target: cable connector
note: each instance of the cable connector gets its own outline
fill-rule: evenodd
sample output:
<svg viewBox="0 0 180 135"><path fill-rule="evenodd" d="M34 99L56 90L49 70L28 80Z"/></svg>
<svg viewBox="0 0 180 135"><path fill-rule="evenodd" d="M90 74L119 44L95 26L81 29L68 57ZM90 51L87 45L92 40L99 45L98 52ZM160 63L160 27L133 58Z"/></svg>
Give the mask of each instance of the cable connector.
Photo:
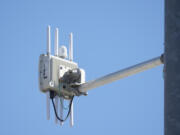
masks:
<svg viewBox="0 0 180 135"><path fill-rule="evenodd" d="M50 99L54 99L54 98L56 95L54 91L50 91Z"/></svg>

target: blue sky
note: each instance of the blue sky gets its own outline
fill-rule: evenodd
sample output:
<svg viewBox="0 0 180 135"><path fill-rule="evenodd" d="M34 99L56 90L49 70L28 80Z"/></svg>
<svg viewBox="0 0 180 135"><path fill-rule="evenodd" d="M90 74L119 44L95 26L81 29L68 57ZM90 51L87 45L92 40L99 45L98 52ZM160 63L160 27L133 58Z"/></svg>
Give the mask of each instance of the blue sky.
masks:
<svg viewBox="0 0 180 135"><path fill-rule="evenodd" d="M83 97L76 98L74 102L75 114L75 126L70 129L68 120L62 128L54 123L54 113L51 109L51 120L47 122L46 118L45 95L39 91L38 84L38 59L40 54L45 53L46 49L46 29L47 25L52 25L52 39L54 36L55 27L59 27L60 31L60 44L68 45L68 33L74 32L74 60L78 63L80 67L85 69L86 73L86 80L91 80L106 74L158 56L163 53L164 27L164 4L162 0L151 0L147 1L143 0L76 0L72 1L68 0L25 0L14 0L10 1L6 0L0 0L0 20L1 64L0 68L1 72L1 92L0 105L1 109L0 116L0 134L5 135L25 135L40 134L47 135L51 134L56 135L63 134L72 135L70 134L85 135L100 134L107 135L112 134L135 135L163 135L163 87L163 72L162 74L163 65L144 72L92 90L87 97Z"/></svg>

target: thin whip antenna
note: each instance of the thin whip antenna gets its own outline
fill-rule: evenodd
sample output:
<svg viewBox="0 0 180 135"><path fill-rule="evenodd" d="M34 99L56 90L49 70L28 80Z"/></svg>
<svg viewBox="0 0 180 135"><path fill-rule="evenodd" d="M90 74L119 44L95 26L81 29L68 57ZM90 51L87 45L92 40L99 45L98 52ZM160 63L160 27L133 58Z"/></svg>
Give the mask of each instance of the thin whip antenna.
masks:
<svg viewBox="0 0 180 135"><path fill-rule="evenodd" d="M73 61L73 33L71 31L70 35L70 39L69 48L69 60L72 61Z"/></svg>
<svg viewBox="0 0 180 135"><path fill-rule="evenodd" d="M63 119L63 108L64 100L61 96L60 98L60 118ZM63 122L61 120L60 123L61 127L63 124Z"/></svg>
<svg viewBox="0 0 180 135"><path fill-rule="evenodd" d="M50 56L51 52L51 40L50 29L50 25L48 25L47 30L47 55ZM47 120L51 119L50 118L50 92L48 92L50 91L46 92L46 106Z"/></svg>
<svg viewBox="0 0 180 135"><path fill-rule="evenodd" d="M74 123L74 113L73 115L74 112L73 107L74 109L73 105L73 101L71 105L70 120L70 126L73 127Z"/></svg>
<svg viewBox="0 0 180 135"><path fill-rule="evenodd" d="M58 56L58 48L59 40L58 35L59 37L59 32L58 28L56 28L55 33L55 47L54 45L55 56Z"/></svg>
<svg viewBox="0 0 180 135"><path fill-rule="evenodd" d="M55 96L55 109L58 110L58 103L59 97L57 96ZM55 122L57 125L58 121L58 120L56 116L55 118ZM57 112L58 114L58 111Z"/></svg>
<svg viewBox="0 0 180 135"><path fill-rule="evenodd" d="M50 98L49 100L50 96L50 92L48 92L50 91L46 92L46 108L47 120L51 119L50 118Z"/></svg>
<svg viewBox="0 0 180 135"><path fill-rule="evenodd" d="M48 24L47 31L47 55L50 55L51 53L51 39L50 30L50 26Z"/></svg>
<svg viewBox="0 0 180 135"><path fill-rule="evenodd" d="M70 35L70 39L69 50L69 60L72 61L73 61L73 34L71 31ZM74 109L73 105L73 101L71 106L70 110L71 108L70 117L70 126L72 127L74 124L74 116L73 112L74 114L73 107Z"/></svg>

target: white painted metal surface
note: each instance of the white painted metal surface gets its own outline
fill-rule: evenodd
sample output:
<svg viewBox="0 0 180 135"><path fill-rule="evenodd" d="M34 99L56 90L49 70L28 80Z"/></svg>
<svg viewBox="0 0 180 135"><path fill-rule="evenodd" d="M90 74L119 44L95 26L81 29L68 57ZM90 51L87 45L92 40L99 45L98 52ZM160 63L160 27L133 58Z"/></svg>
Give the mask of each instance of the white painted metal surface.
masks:
<svg viewBox="0 0 180 135"><path fill-rule="evenodd" d="M150 69L157 66L162 64L161 57L156 57L156 58L149 60L133 66L126 68L122 70L116 71L118 72L111 73L107 75L91 81L85 83L80 86L80 92L86 92L91 89L93 89L100 86L107 84L112 82L129 76L143 71L149 69Z"/></svg>
<svg viewBox="0 0 180 135"><path fill-rule="evenodd" d="M85 77L86 79L85 74L85 70L81 68L80 67L81 77L81 84L84 83L85 83Z"/></svg>

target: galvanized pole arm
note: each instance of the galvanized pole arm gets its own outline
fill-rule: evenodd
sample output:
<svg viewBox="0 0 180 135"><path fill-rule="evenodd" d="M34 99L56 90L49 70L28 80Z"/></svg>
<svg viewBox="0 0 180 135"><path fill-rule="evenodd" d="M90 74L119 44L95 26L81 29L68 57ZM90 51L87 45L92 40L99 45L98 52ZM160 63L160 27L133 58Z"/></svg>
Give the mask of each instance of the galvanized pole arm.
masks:
<svg viewBox="0 0 180 135"><path fill-rule="evenodd" d="M113 73L111 73L107 75L91 81L89 81L83 84L81 84L80 88L79 86L79 91L82 92L86 92L91 89L93 89L100 86L107 84L112 82L129 76L143 71L146 70L147 70L160 65L163 64L163 55L159 56L161 57L157 57L153 59L146 61L136 65L123 69Z"/></svg>

